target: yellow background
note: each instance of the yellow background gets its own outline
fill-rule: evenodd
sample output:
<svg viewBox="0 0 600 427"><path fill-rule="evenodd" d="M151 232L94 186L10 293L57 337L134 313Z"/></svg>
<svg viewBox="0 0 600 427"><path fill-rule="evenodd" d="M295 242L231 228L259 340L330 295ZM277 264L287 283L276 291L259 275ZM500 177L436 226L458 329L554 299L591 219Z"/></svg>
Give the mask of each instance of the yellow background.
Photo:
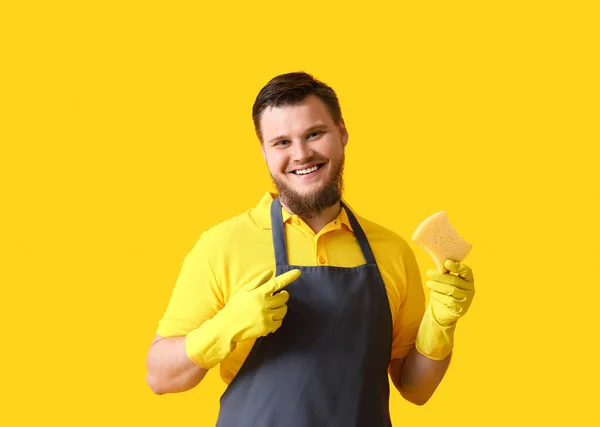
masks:
<svg viewBox="0 0 600 427"><path fill-rule="evenodd" d="M600 14L597 2L515 1L437 1L407 2L253 2L78 2L4 1L0 7L1 269L1 389L3 425L190 425L214 426L223 385L213 370L199 387L185 393L155 396L145 383L145 355L169 298L183 259L203 230L256 204L271 183L252 129L251 106L260 88L275 74L304 69L333 86L338 93L351 138L347 149L346 198L360 214L393 229L409 240L420 220L444 208L458 232L475 246L467 261L475 272L477 295L469 313L459 324L454 362L434 397L422 408L407 403L393 389L391 405L395 425L600 426L598 403L599 241L598 215L599 67ZM412 243L423 273L434 265L422 249Z"/></svg>

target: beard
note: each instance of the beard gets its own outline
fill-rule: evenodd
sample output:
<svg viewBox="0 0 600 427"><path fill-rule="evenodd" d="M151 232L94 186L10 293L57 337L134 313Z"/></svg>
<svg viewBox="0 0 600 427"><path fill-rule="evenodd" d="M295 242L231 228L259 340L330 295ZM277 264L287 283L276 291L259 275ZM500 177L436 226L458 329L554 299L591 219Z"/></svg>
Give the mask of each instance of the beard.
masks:
<svg viewBox="0 0 600 427"><path fill-rule="evenodd" d="M297 192L282 181L271 175L272 180L276 188L282 203L285 204L292 213L305 218L313 218L317 216L324 210L334 205L340 201L343 190L343 176L344 162L342 158L342 162L332 170L332 176L322 187L311 193L303 194Z"/></svg>

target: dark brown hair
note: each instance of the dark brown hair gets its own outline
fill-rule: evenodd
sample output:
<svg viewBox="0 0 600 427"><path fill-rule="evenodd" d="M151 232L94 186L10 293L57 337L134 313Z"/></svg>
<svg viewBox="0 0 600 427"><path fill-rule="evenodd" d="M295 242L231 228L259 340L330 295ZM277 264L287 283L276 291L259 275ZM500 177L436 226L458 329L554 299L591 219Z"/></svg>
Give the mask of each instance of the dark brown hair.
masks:
<svg viewBox="0 0 600 427"><path fill-rule="evenodd" d="M270 80L261 90L258 95L253 106L252 113L256 133L262 144L262 137L260 127L260 119L264 110L269 107L279 107L298 104L310 95L314 95L322 100L332 117L335 124L339 124L342 116L339 101L335 92L331 87L316 79L310 74L300 71L279 75Z"/></svg>

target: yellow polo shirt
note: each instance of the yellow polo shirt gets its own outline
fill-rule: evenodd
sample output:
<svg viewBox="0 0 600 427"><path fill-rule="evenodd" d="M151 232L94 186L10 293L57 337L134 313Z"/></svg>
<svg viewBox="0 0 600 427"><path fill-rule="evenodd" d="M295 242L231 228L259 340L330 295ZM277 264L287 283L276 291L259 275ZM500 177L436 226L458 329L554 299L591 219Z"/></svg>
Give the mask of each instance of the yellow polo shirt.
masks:
<svg viewBox="0 0 600 427"><path fill-rule="evenodd" d="M164 315L158 325L157 334L164 337L185 336L223 308L229 299L240 287L268 269L276 270L271 230L270 210L271 202L277 195L267 192L256 207L217 225L204 232L184 259L183 264ZM404 358L413 346L425 307L425 299L419 270L413 251L404 239L397 234L359 216L355 214L365 233L372 249L386 288L393 321L392 359ZM293 265L354 267L366 263L353 231L345 210L341 210L340 214L317 234L299 217L282 208L284 227L287 242L289 263ZM239 370L254 343L254 339L238 343L235 349L220 365L221 378L228 384Z"/></svg>

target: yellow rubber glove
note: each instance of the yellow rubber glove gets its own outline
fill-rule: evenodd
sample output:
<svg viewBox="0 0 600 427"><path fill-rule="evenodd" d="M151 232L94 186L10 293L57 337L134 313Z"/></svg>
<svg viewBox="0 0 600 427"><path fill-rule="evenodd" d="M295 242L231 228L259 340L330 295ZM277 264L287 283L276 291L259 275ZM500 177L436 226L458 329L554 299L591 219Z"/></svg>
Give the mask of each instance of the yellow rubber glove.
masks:
<svg viewBox="0 0 600 427"><path fill-rule="evenodd" d="M185 345L186 353L193 362L206 369L214 367L233 351L238 342L267 335L275 331L280 327L287 312L287 302L290 294L285 290L273 295L300 276L300 270L295 269L273 278L273 272L269 270L242 287L213 318L205 322L186 336Z"/></svg>
<svg viewBox="0 0 600 427"><path fill-rule="evenodd" d="M449 271L443 274L435 270L428 270L427 275L431 280L427 281L426 285L430 290L430 300L423 317L417 336L415 345L418 352L433 360L443 360L449 355L453 348L455 327L458 319L465 315L471 304L475 293L474 282L472 271L467 265L458 263L451 260L446 260L444 265Z"/></svg>

